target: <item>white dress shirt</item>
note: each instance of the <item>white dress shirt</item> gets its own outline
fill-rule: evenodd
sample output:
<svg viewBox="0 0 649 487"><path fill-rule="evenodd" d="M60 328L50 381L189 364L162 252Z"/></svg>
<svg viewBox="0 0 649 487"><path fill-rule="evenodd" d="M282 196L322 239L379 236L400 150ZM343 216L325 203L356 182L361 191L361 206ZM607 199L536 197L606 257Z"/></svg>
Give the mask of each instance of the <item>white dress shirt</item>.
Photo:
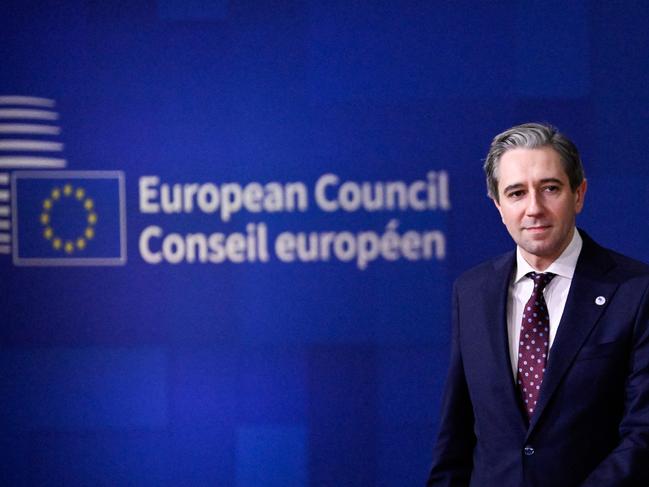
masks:
<svg viewBox="0 0 649 487"><path fill-rule="evenodd" d="M545 288L543 293L548 309L550 328L548 359L564 309L577 262L583 243L578 231L575 228L572 240L563 252L544 272L550 272L556 275ZM517 262L516 269L509 287L507 310L507 323L509 342L509 349L513 376L516 381L518 357L518 350L523 309L533 291L533 280L525 275L530 272L539 272L530 265L523 257L519 247L517 247L516 258Z"/></svg>

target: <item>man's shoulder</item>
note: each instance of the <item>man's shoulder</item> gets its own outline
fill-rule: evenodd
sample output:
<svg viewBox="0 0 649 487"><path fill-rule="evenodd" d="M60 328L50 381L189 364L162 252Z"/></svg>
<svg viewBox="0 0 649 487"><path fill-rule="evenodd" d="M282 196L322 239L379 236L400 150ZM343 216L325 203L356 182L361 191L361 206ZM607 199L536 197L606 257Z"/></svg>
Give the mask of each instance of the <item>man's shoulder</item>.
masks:
<svg viewBox="0 0 649 487"><path fill-rule="evenodd" d="M496 279L499 280L505 277L509 277L514 268L515 256L515 251L510 251L485 261L465 271L456 279L455 284L459 287L483 285L486 280Z"/></svg>
<svg viewBox="0 0 649 487"><path fill-rule="evenodd" d="M615 272L618 274L627 276L631 278L636 277L649 277L649 264L610 249L605 249L615 264Z"/></svg>
<svg viewBox="0 0 649 487"><path fill-rule="evenodd" d="M584 239L584 247L581 253L585 253L585 261L592 263L596 263L603 266L607 266L611 264L611 269L612 273L621 279L644 278L649 278L649 264L623 254L617 251L601 246L586 236Z"/></svg>

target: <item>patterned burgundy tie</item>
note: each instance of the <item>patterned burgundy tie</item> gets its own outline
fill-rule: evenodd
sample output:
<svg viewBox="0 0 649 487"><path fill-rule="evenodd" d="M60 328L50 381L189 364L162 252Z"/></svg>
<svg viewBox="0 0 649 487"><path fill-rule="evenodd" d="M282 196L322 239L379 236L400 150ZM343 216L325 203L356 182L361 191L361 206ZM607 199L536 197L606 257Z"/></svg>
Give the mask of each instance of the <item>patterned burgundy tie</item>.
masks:
<svg viewBox="0 0 649 487"><path fill-rule="evenodd" d="M526 275L534 280L534 289L523 311L519 344L517 382L525 407L528 419L532 417L537 403L545 371L549 345L549 315L543 293L544 289L556 274L531 272Z"/></svg>

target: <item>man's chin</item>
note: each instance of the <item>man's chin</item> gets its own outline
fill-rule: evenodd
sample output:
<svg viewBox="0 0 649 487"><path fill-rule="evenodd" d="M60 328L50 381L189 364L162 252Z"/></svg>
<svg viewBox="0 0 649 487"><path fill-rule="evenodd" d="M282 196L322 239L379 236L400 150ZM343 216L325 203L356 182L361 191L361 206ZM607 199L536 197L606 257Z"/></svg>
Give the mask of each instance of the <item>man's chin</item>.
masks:
<svg viewBox="0 0 649 487"><path fill-rule="evenodd" d="M538 257L546 257L552 254L552 247L546 242L542 240L529 240L519 245L525 252L531 255Z"/></svg>

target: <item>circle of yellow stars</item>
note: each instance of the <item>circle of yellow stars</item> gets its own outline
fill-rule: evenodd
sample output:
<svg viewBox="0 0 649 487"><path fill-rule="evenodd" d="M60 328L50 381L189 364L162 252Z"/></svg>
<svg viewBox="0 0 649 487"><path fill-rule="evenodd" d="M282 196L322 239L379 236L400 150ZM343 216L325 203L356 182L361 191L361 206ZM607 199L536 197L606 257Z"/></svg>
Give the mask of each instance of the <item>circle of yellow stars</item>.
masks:
<svg viewBox="0 0 649 487"><path fill-rule="evenodd" d="M71 183L67 183L60 187L54 187L51 191L49 197L44 200L42 206L42 212L40 215L40 221L43 227L43 234L44 238L51 242L52 248L57 251L63 251L67 254L71 255L76 251L81 251L86 248L88 241L93 239L95 235L95 227L98 218L95 209L94 201L86 195L85 189L81 187L74 187ZM56 232L51 223L51 213L56 204L65 199L73 199L79 202L83 207L86 213L86 224L83 234L73 239L62 239Z"/></svg>

